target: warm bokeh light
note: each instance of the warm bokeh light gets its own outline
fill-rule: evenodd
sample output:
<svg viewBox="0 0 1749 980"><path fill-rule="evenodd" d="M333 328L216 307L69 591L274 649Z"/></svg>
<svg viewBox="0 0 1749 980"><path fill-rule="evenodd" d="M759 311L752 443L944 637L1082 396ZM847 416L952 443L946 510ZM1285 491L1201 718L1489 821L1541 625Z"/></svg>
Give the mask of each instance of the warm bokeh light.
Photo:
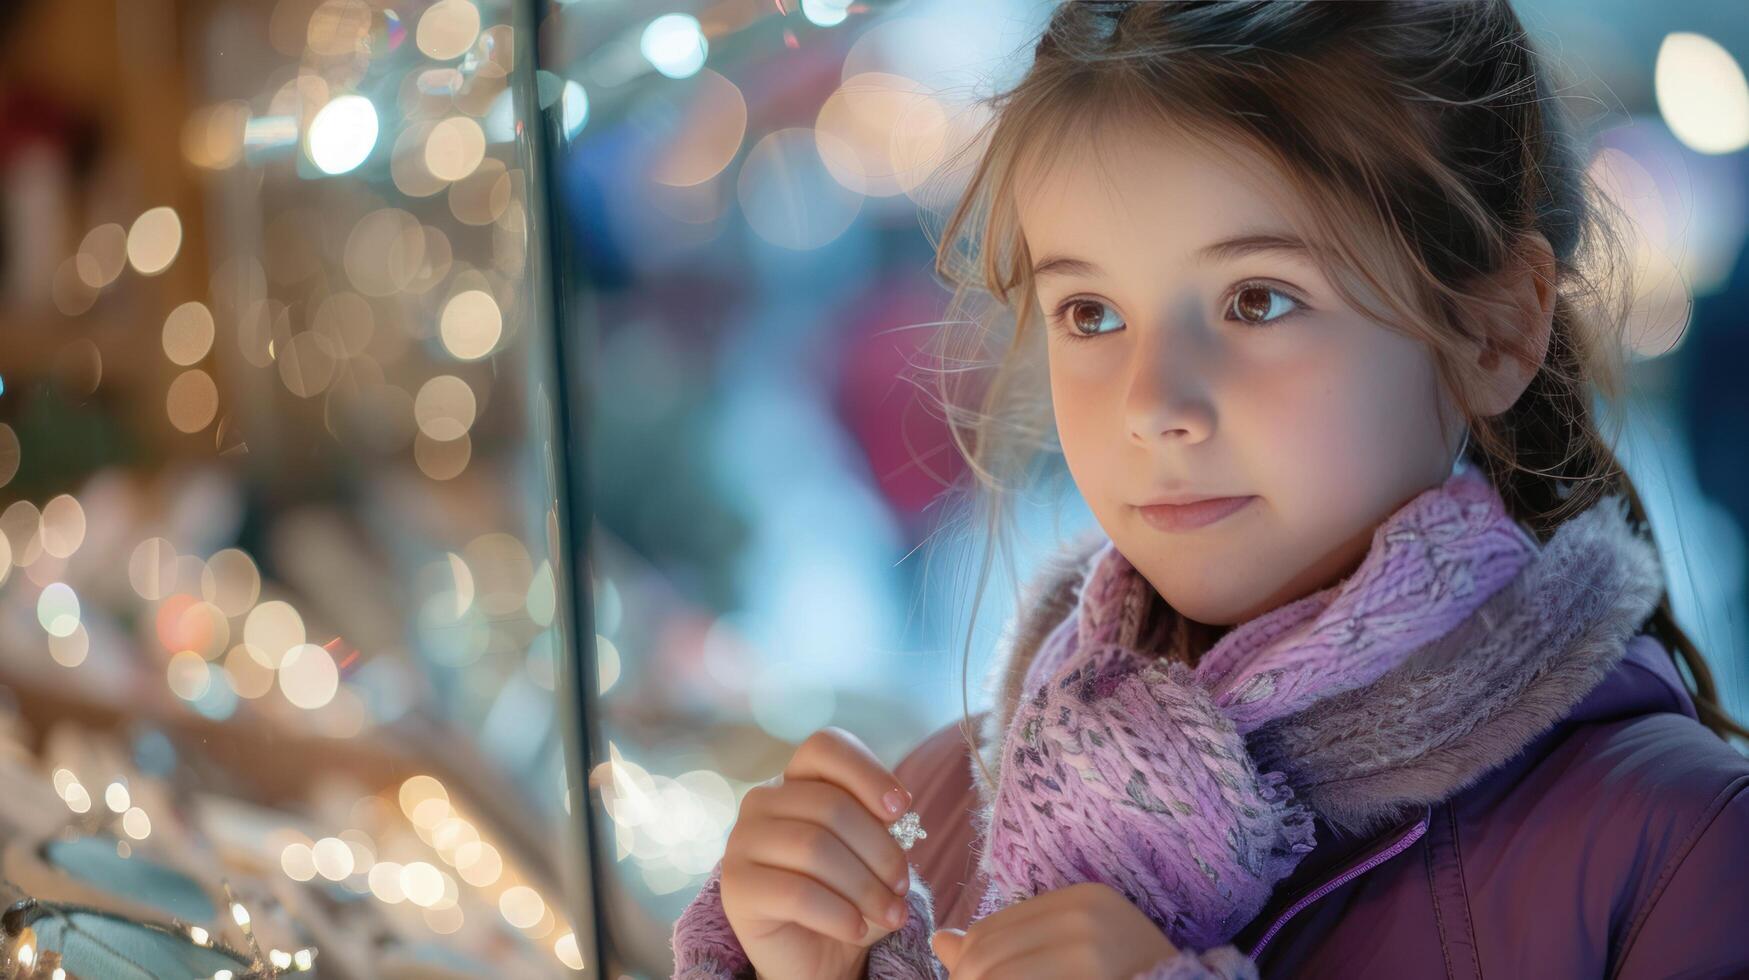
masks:
<svg viewBox="0 0 1749 980"><path fill-rule="evenodd" d="M306 636L302 617L290 604L280 600L269 600L258 604L246 617L243 633L246 649L266 667L277 669L285 659L290 650L304 644Z"/></svg>
<svg viewBox="0 0 1749 980"><path fill-rule="evenodd" d="M85 662L89 652L89 636L82 624L65 637L49 635L48 644L51 657L57 664L69 668L76 667Z"/></svg>
<svg viewBox="0 0 1749 980"><path fill-rule="evenodd" d="M424 158L426 167L433 176L444 181L458 181L470 175L483 162L486 145L485 136L479 124L474 120L465 116L452 116L437 123L426 140Z"/></svg>
<svg viewBox="0 0 1749 980"><path fill-rule="evenodd" d="M1652 358L1669 354L1682 344L1692 305L1687 286L1671 254L1673 225L1667 204L1653 175L1626 151L1608 147L1597 154L1588 166L1590 177L1601 192L1613 200L1631 222L1620 229L1631 260L1632 284L1635 290L1623 339L1630 354L1638 358Z"/></svg>
<svg viewBox="0 0 1749 980"><path fill-rule="evenodd" d="M244 616L252 609L260 593L260 575L253 560L247 553L235 548L227 548L214 553L206 562L202 572L201 585L202 597L230 617Z"/></svg>
<svg viewBox="0 0 1749 980"><path fill-rule="evenodd" d="M218 390L211 375L200 369L191 369L180 374L172 382L166 395L166 413L172 425L182 433L196 433L211 424L218 412Z"/></svg>
<svg viewBox="0 0 1749 980"><path fill-rule="evenodd" d="M273 688L277 673L262 662L262 657L243 645L236 645L226 654L223 664L227 680L235 694L248 699L255 699L266 696Z"/></svg>
<svg viewBox="0 0 1749 980"><path fill-rule="evenodd" d="M332 881L341 881L354 872L354 855L345 842L335 837L324 837L316 842L311 849L314 867L318 874Z"/></svg>
<svg viewBox="0 0 1749 980"><path fill-rule="evenodd" d="M127 265L128 232L119 224L106 222L90 230L81 242L74 260L74 267L81 282L93 289L99 289L112 283Z"/></svg>
<svg viewBox="0 0 1749 980"><path fill-rule="evenodd" d="M170 690L185 701L195 701L206 695L212 683L212 673L207 661L198 653L184 649L172 656L167 667L167 677Z"/></svg>
<svg viewBox="0 0 1749 980"><path fill-rule="evenodd" d="M453 863L463 881L477 887L486 887L496 883L503 872L502 860L497 850L490 843L474 840L461 843L455 850Z"/></svg>
<svg viewBox="0 0 1749 980"><path fill-rule="evenodd" d="M499 908L505 920L515 927L527 929L536 926L546 912L546 905L538 893L524 885L517 885L505 890L499 897Z"/></svg>
<svg viewBox="0 0 1749 980"><path fill-rule="evenodd" d="M1659 111L1675 136L1697 152L1709 154L1733 153L1749 145L1749 84L1741 66L1725 47L1706 35L1689 32L1674 32L1664 37L1657 54L1654 72L1654 92Z"/></svg>
<svg viewBox="0 0 1749 980"><path fill-rule="evenodd" d="M370 891L376 898L385 903L393 905L408 900L401 879L403 868L401 864L385 861L376 864L370 869L367 878Z"/></svg>
<svg viewBox="0 0 1749 980"><path fill-rule="evenodd" d="M337 360L358 357L365 354L375 333L375 316L369 301L354 291L340 291L327 296L317 306L312 318L312 330L326 339L328 349Z"/></svg>
<svg viewBox="0 0 1749 980"><path fill-rule="evenodd" d="M415 42L422 53L435 60L449 60L462 56L472 45L481 28L479 10L468 0L439 0L421 15L416 29Z"/></svg>
<svg viewBox="0 0 1749 980"><path fill-rule="evenodd" d="M464 472L471 459L472 445L470 438L465 434L453 440L438 440L421 431L416 434L414 441L414 462L422 474L433 480L443 481L453 479Z"/></svg>
<svg viewBox="0 0 1749 980"><path fill-rule="evenodd" d="M512 183L507 167L502 161L487 156L471 174L450 185L447 197L450 210L456 219L466 225L483 226L491 224L502 216L511 199Z"/></svg>
<svg viewBox="0 0 1749 980"><path fill-rule="evenodd" d="M362 0L324 0L311 14L306 33L306 44L310 51L326 56L340 57L368 50L368 37L372 22L372 9Z"/></svg>
<svg viewBox="0 0 1749 980"><path fill-rule="evenodd" d="M313 710L325 707L334 699L339 683L338 669L331 655L322 647L307 643L290 648L278 669L278 678L281 691L289 702L298 707Z"/></svg>
<svg viewBox="0 0 1749 980"><path fill-rule="evenodd" d="M122 816L122 824L125 834L137 840L144 840L151 834L151 822L145 811L137 806L129 808Z"/></svg>
<svg viewBox="0 0 1749 980"><path fill-rule="evenodd" d="M557 939L554 944L554 954L567 968L580 971L585 969L585 964L574 932L566 932Z"/></svg>
<svg viewBox="0 0 1749 980"><path fill-rule="evenodd" d="M58 558L69 558L76 552L85 539L87 523L84 511L78 501L70 495L62 494L51 499L42 506L40 518L41 547L46 554Z"/></svg>
<svg viewBox="0 0 1749 980"><path fill-rule="evenodd" d="M477 404L473 391L464 381L453 375L440 375L426 381L420 388L414 402L415 419L421 432L438 442L459 439L466 435L476 419Z"/></svg>
<svg viewBox="0 0 1749 980"><path fill-rule="evenodd" d="M216 170L226 169L239 163L242 158L245 130L251 116L248 103L235 99L198 109L190 115L182 130L182 149L185 157L196 166Z"/></svg>
<svg viewBox="0 0 1749 980"><path fill-rule="evenodd" d="M174 308L165 321L162 336L162 345L166 355L172 363L186 367L194 365L207 356L212 346L215 334L215 325L210 311L201 301L188 301Z"/></svg>
<svg viewBox="0 0 1749 980"><path fill-rule="evenodd" d="M81 625L81 609L78 597L70 586L62 582L53 582L43 588L38 598L37 611L39 624L51 637L70 637Z"/></svg>
<svg viewBox="0 0 1749 980"><path fill-rule="evenodd" d="M705 69L693 81L693 91L684 115L675 120L672 131L650 175L652 180L672 186L683 187L700 184L721 174L739 152L747 131L747 104L739 87L718 72Z"/></svg>
<svg viewBox="0 0 1749 980"><path fill-rule="evenodd" d="M76 781L70 781L62 793L63 798L70 810L76 813L85 813L90 811L92 803L88 790L81 784Z"/></svg>
<svg viewBox="0 0 1749 980"><path fill-rule="evenodd" d="M306 331L295 335L277 351L275 359L279 374L288 391L301 398L312 398L326 390L337 372L338 364L332 341L323 334Z"/></svg>
<svg viewBox="0 0 1749 980"><path fill-rule="evenodd" d="M312 849L310 845L301 841L295 841L285 846L281 854L281 868L287 876L296 881L309 881L317 875Z"/></svg>
<svg viewBox="0 0 1749 980"><path fill-rule="evenodd" d="M182 226L176 211L166 205L146 210L136 219L127 234L126 251L130 264L142 275L156 275L167 269L178 253L182 242Z"/></svg>
<svg viewBox="0 0 1749 980"><path fill-rule="evenodd" d="M416 861L405 865L400 871L400 884L402 893L414 904L426 908L434 906L442 900L444 890L443 873L433 865L423 861Z"/></svg>
<svg viewBox="0 0 1749 980"><path fill-rule="evenodd" d="M423 262L426 237L423 227L410 213L397 208L383 208L367 214L354 225L344 247L343 260L347 275L360 293L373 297L388 297L409 286L419 274Z"/></svg>
<svg viewBox="0 0 1749 980"><path fill-rule="evenodd" d="M440 333L445 349L458 359L477 360L491 353L500 340L503 330L502 314L497 303L489 293L481 290L466 290L456 294L445 304L440 323ZM433 438L444 438L432 432Z"/></svg>
<svg viewBox="0 0 1749 980"><path fill-rule="evenodd" d="M917 187L940 163L949 133L946 110L915 81L883 72L866 72L849 78L824 101L814 123L818 154L834 178L850 190L876 197L896 196Z"/></svg>

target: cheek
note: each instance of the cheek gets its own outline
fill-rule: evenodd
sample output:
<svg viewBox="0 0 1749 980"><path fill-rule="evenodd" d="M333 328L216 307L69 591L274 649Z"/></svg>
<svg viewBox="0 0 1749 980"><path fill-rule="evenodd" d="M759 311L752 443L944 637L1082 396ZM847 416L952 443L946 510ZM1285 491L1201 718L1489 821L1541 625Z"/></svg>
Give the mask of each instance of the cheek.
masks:
<svg viewBox="0 0 1749 980"><path fill-rule="evenodd" d="M1257 389L1270 392L1257 424L1269 426L1270 465L1276 488L1291 495L1282 504L1328 514L1348 512L1366 513L1441 474L1432 474L1429 461L1438 457L1437 379L1427 356L1411 340L1390 337L1345 350L1332 350Z"/></svg>
<svg viewBox="0 0 1749 980"><path fill-rule="evenodd" d="M1099 434L1113 432L1108 415L1113 409L1106 403L1111 389L1109 382L1101 383L1098 376L1084 367L1077 371L1060 361L1052 361L1049 374L1054 416L1058 437L1071 470L1076 471L1089 467L1101 450L1098 444Z"/></svg>

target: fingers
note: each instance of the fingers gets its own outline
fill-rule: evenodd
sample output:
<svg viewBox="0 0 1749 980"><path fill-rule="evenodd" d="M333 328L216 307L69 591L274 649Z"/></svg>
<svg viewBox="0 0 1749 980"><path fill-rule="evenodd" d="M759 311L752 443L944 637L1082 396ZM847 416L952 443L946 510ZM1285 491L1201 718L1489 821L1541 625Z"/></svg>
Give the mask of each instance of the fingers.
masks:
<svg viewBox="0 0 1749 980"><path fill-rule="evenodd" d="M964 939L964 931L953 929L938 929L930 937L930 946L942 964L952 974L958 966L959 955Z"/></svg>
<svg viewBox="0 0 1749 980"><path fill-rule="evenodd" d="M1003 964L1033 962L1051 947L1049 923L1045 922L1037 928L980 930L974 925L960 941L956 961L952 966L952 980L976 980L1009 975Z"/></svg>
<svg viewBox="0 0 1749 980"><path fill-rule="evenodd" d="M774 921L792 923L849 944L868 945L877 929L854 904L808 875L780 868L749 864L740 870L739 877L746 882L747 887L760 895L760 911Z"/></svg>
<svg viewBox="0 0 1749 980"><path fill-rule="evenodd" d="M780 818L808 821L831 829L862 862L870 873L893 893L902 895L909 888L910 874L906 853L887 829L886 823L870 815L859 801L834 784L812 779L787 782L780 790L767 792L754 802L753 809L761 819Z"/></svg>
<svg viewBox="0 0 1749 980"><path fill-rule="evenodd" d="M911 796L865 744L853 734L834 725L813 732L798 748L783 772L784 779L815 779L836 784L855 798L876 818L885 824L897 819L912 803Z"/></svg>
<svg viewBox="0 0 1749 980"><path fill-rule="evenodd" d="M742 859L756 865L804 877L835 895L831 916L839 922L836 928L823 931L852 943L861 941L863 917L888 929L898 929L907 913L905 903L834 830L809 820L762 815L754 834L745 840L740 852ZM803 886L791 884L793 890Z"/></svg>
<svg viewBox="0 0 1749 980"><path fill-rule="evenodd" d="M1084 910L1087 899L1077 891L1088 887L1087 882L1048 890L1024 900L1014 902L997 909L972 924L971 929L981 933L1026 932L1036 927L1065 921L1064 916L1079 914Z"/></svg>

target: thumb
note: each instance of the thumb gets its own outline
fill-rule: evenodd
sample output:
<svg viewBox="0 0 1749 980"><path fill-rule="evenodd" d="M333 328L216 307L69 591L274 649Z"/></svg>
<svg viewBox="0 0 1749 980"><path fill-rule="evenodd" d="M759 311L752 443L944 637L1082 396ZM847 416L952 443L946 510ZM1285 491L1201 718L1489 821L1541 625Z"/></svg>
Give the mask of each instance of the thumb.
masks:
<svg viewBox="0 0 1749 980"><path fill-rule="evenodd" d="M951 970L958 959L965 934L964 930L954 929L942 929L936 931L931 938L932 947L944 966Z"/></svg>

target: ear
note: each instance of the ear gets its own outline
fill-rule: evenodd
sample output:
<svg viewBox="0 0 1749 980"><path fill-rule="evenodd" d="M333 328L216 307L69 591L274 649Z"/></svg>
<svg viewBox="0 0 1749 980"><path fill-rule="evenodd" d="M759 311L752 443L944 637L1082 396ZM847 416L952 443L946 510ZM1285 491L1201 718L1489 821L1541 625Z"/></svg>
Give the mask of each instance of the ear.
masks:
<svg viewBox="0 0 1749 980"><path fill-rule="evenodd" d="M1552 249L1544 235L1532 231L1523 240L1522 258L1510 269L1502 286L1514 312L1509 322L1495 325L1495 329L1519 331L1526 356L1508 356L1503 346L1492 335L1475 354L1476 364L1482 373L1477 407L1483 416L1496 415L1512 407L1523 393L1547 356L1556 301L1556 267Z"/></svg>

